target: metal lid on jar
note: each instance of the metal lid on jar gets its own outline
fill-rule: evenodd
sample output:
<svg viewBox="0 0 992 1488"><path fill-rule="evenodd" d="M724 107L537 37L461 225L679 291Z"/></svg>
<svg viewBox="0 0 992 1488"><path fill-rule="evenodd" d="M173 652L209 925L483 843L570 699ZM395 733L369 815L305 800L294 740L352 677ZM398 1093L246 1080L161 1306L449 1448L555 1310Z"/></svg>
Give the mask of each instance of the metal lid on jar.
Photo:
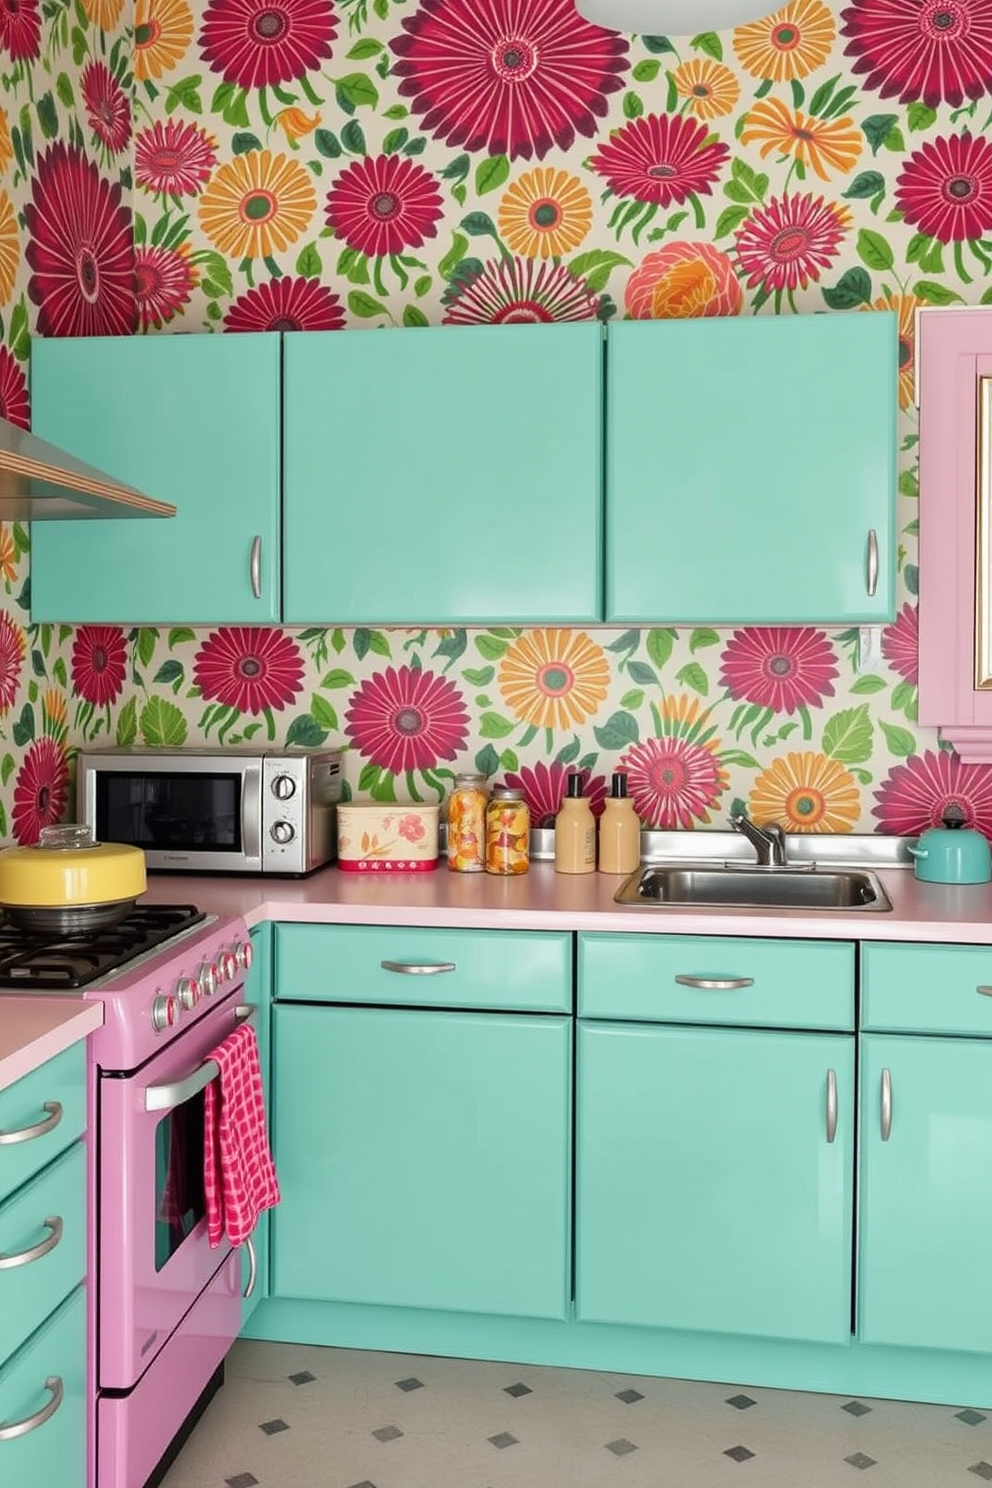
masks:
<svg viewBox="0 0 992 1488"><path fill-rule="evenodd" d="M493 789L491 793L492 800L522 800L522 795L520 789L507 786L500 786Z"/></svg>
<svg viewBox="0 0 992 1488"><path fill-rule="evenodd" d="M454 778L454 784L455 788L470 786L477 787L485 787L485 777L481 774L469 772L465 773L457 773Z"/></svg>

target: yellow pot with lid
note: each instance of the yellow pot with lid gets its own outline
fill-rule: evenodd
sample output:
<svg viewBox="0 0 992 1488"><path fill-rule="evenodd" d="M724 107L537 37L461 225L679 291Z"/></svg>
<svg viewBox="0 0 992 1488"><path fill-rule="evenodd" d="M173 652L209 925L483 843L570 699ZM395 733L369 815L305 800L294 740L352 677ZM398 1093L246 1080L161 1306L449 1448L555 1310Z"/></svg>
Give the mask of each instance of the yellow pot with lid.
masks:
<svg viewBox="0 0 992 1488"><path fill-rule="evenodd" d="M8 848L0 851L0 905L12 921L32 929L72 932L101 928L123 918L147 886L145 858L142 850L131 845L95 842L89 829L77 824L42 828L38 845Z"/></svg>

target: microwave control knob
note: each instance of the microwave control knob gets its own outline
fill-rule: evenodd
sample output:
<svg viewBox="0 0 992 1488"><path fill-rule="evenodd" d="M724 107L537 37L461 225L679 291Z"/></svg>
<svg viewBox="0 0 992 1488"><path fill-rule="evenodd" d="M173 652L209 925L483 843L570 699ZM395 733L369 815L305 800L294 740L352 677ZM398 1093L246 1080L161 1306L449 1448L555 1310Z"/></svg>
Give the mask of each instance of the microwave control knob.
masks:
<svg viewBox="0 0 992 1488"><path fill-rule="evenodd" d="M177 1004L174 996L157 995L152 1006L152 1024L156 1032L161 1032L173 1026L177 1020Z"/></svg>
<svg viewBox="0 0 992 1488"><path fill-rule="evenodd" d="M234 951L237 963L242 969L246 971L250 970L253 959L253 947L250 940L245 942L236 942Z"/></svg>
<svg viewBox="0 0 992 1488"><path fill-rule="evenodd" d="M200 999L201 991L199 982L194 978L181 978L176 989L176 997L181 1008L186 1011L192 1011Z"/></svg>
<svg viewBox="0 0 992 1488"><path fill-rule="evenodd" d="M280 775L273 778L271 789L276 798L283 801L291 799L296 791L296 781L289 775Z"/></svg>
<svg viewBox="0 0 992 1488"><path fill-rule="evenodd" d="M204 996L211 996L216 992L220 975L218 965L213 962L204 962L199 969L198 978Z"/></svg>
<svg viewBox="0 0 992 1488"><path fill-rule="evenodd" d="M274 822L270 830L272 838L278 845L287 845L295 838L295 830L292 824L282 820Z"/></svg>

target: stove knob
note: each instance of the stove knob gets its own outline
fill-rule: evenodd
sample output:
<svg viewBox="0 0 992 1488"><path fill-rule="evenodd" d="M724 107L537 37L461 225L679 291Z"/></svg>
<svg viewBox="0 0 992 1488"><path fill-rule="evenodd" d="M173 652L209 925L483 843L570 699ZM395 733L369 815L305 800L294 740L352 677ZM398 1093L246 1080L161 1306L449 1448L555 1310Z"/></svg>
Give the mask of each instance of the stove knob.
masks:
<svg viewBox="0 0 992 1488"><path fill-rule="evenodd" d="M291 823L281 820L273 823L270 832L272 838L278 845L286 845L293 841L296 834L295 829Z"/></svg>
<svg viewBox="0 0 992 1488"><path fill-rule="evenodd" d="M175 996L157 995L152 1006L152 1019L153 1027L156 1032L161 1032L173 1026L177 1020L177 1006Z"/></svg>
<svg viewBox="0 0 992 1488"><path fill-rule="evenodd" d="M196 1007L201 995L200 983L194 978L182 978L179 982L176 989L176 997L181 1008L186 1011L191 1011Z"/></svg>
<svg viewBox="0 0 992 1488"><path fill-rule="evenodd" d="M237 974L237 964L234 957L230 951L224 951L220 957L222 980L230 980Z"/></svg>
<svg viewBox="0 0 992 1488"><path fill-rule="evenodd" d="M204 962L199 969L198 976L203 995L212 996L217 989L220 976L219 968L215 962Z"/></svg>
<svg viewBox="0 0 992 1488"><path fill-rule="evenodd" d="M280 800L290 800L296 791L296 782L292 777L285 775L279 775L273 780L271 788L276 798Z"/></svg>
<svg viewBox="0 0 992 1488"><path fill-rule="evenodd" d="M245 942L236 942L234 948L234 953L238 966L246 971L250 970L253 959L253 947L250 941Z"/></svg>

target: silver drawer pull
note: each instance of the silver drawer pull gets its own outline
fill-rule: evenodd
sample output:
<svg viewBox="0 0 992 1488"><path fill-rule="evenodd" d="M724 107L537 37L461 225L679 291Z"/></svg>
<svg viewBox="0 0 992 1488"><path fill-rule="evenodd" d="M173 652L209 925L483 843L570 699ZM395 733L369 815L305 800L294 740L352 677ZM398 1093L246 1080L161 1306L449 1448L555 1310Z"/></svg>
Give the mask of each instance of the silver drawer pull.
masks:
<svg viewBox="0 0 992 1488"><path fill-rule="evenodd" d="M879 549L876 529L869 529L867 543L866 588L868 597L875 597L877 590L877 585L879 573Z"/></svg>
<svg viewBox="0 0 992 1488"><path fill-rule="evenodd" d="M423 963L408 963L389 960L384 960L380 963L383 970L394 973L410 975L430 975L455 972L456 968L455 963L449 962Z"/></svg>
<svg viewBox="0 0 992 1488"><path fill-rule="evenodd" d="M52 1101L43 1103L42 1109L50 1114L47 1118L33 1125L20 1129L0 1132L0 1145L13 1145L40 1137L52 1130L59 1124L63 1116L63 1107L60 1102Z"/></svg>
<svg viewBox="0 0 992 1488"><path fill-rule="evenodd" d="M261 598L261 553L262 539L261 535L256 535L252 542L249 567L250 573L250 580L253 596L256 600Z"/></svg>
<svg viewBox="0 0 992 1488"><path fill-rule="evenodd" d="M32 1263L52 1251L61 1241L63 1234L63 1221L61 1217L51 1215L43 1221L44 1226L52 1232L42 1241L28 1249L18 1253L0 1254L0 1270L11 1269Z"/></svg>
<svg viewBox="0 0 992 1488"><path fill-rule="evenodd" d="M890 1070L886 1068L882 1070L881 1077L881 1141L888 1141L891 1135L893 1110L892 1099L892 1083Z"/></svg>
<svg viewBox="0 0 992 1488"><path fill-rule="evenodd" d="M46 1378L44 1384L46 1389L51 1392L52 1398L36 1413L20 1421L7 1424L0 1424L0 1442L13 1440L31 1433L51 1418L59 1408L63 1399L63 1383L61 1377L51 1376Z"/></svg>
<svg viewBox="0 0 992 1488"><path fill-rule="evenodd" d="M826 1135L827 1141L830 1145L835 1141L838 1118L838 1100L837 1077L834 1069L829 1069L827 1075L826 1120Z"/></svg>
<svg viewBox="0 0 992 1488"><path fill-rule="evenodd" d="M992 997L992 985L978 985L976 988L976 992L981 995Z"/></svg>
<svg viewBox="0 0 992 1488"><path fill-rule="evenodd" d="M679 985L702 990L711 990L718 991L743 989L754 985L754 979L749 977L731 978L710 978L678 974L674 979Z"/></svg>

